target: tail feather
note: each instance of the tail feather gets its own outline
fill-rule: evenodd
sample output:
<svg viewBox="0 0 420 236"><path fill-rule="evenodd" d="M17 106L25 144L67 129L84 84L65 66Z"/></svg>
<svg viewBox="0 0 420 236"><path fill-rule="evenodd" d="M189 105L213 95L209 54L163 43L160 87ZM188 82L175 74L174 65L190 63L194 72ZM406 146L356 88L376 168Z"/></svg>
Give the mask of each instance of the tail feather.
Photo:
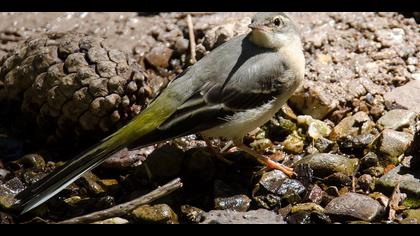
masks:
<svg viewBox="0 0 420 236"><path fill-rule="evenodd" d="M108 157L121 149L118 145L110 145L109 138L102 141L86 152L81 154L72 160L68 161L64 165L59 167L43 179L30 186L16 196L18 200L16 207L23 214L40 205L69 185L88 171L103 163Z"/></svg>

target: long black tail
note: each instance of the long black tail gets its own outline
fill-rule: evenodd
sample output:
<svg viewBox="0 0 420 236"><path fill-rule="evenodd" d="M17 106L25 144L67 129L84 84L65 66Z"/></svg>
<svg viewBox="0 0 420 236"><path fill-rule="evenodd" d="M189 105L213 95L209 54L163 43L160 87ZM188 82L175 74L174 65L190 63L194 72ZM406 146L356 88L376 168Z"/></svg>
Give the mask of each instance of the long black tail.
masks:
<svg viewBox="0 0 420 236"><path fill-rule="evenodd" d="M23 214L40 205L69 185L85 173L99 165L111 155L123 148L115 144L115 142L110 142L112 136L103 140L87 151L81 154L75 158L67 162L39 181L25 189L25 190L16 195L18 201L15 207L18 210Z"/></svg>

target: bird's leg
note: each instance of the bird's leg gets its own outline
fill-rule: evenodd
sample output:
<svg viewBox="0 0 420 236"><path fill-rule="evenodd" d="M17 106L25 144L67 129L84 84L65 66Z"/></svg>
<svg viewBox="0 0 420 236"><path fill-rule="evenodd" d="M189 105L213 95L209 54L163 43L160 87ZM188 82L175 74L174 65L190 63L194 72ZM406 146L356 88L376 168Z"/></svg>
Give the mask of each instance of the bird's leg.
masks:
<svg viewBox="0 0 420 236"><path fill-rule="evenodd" d="M263 155L248 147L244 144L243 145L242 139L234 139L233 141L236 147L242 150L250 155L254 157L261 163L272 169L277 169L289 176L293 176L295 174L292 168L285 166L279 163L274 161Z"/></svg>
<svg viewBox="0 0 420 236"><path fill-rule="evenodd" d="M203 140L205 141L208 148L211 153L212 154L219 160L226 163L230 165L234 163L234 162L231 161L226 159L221 153L225 152L224 151L218 152L220 151L215 150L211 142L207 137L203 136ZM225 146L222 150L226 148Z"/></svg>

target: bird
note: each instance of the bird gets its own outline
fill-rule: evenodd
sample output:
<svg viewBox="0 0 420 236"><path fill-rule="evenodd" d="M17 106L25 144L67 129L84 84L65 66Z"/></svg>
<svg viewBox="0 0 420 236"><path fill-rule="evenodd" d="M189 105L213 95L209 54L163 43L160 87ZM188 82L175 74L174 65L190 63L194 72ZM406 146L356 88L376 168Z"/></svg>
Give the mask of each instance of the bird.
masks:
<svg viewBox="0 0 420 236"><path fill-rule="evenodd" d="M305 62L299 30L294 21L282 12L259 12L253 16L249 25L250 32L237 36L218 46L169 82L146 108L124 126L55 170L16 195L16 207L22 215L45 202L86 173L99 165L112 155L124 148L140 148L191 134L199 134L206 138L225 138L233 141L237 148L249 154L268 167L280 170L289 175L294 175L293 169L276 162L246 146L243 142L243 137L268 121L278 112L301 83L304 77Z"/></svg>

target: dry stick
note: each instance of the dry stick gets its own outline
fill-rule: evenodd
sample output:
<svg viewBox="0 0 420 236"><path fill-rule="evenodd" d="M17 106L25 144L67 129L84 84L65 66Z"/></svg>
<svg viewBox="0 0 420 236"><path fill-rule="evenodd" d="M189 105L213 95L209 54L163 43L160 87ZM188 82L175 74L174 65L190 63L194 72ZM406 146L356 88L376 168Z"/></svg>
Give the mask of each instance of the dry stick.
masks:
<svg viewBox="0 0 420 236"><path fill-rule="evenodd" d="M177 178L168 183L163 186L161 186L149 193L131 201L103 210L95 212L82 216L77 217L59 222L57 224L86 224L101 220L102 220L114 217L122 216L142 205L147 204L157 199L169 194L174 191L182 187L182 183L180 179L181 178Z"/></svg>
<svg viewBox="0 0 420 236"><path fill-rule="evenodd" d="M196 45L194 32L192 20L190 13L189 15L188 13L187 18L187 22L189 33L190 50L190 54L191 58L190 59L190 63L191 65L195 63L196 63Z"/></svg>

